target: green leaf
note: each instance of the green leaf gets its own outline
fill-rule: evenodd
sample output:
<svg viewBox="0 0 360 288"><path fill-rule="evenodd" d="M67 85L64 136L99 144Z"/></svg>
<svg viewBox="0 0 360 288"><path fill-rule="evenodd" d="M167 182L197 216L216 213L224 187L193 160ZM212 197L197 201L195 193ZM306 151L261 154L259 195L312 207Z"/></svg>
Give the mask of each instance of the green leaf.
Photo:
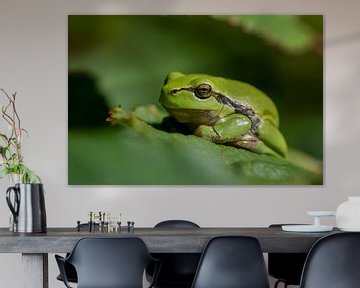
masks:
<svg viewBox="0 0 360 288"><path fill-rule="evenodd" d="M6 154L8 150L8 147L1 147L1 155L4 159L6 156Z"/></svg>
<svg viewBox="0 0 360 288"><path fill-rule="evenodd" d="M7 135L4 134L0 134L0 136L3 140L3 141L7 143L8 142L8 138Z"/></svg>
<svg viewBox="0 0 360 288"><path fill-rule="evenodd" d="M29 170L28 172L23 175L23 182L26 183L36 184L37 183L41 183L41 180L40 179L33 171ZM24 181L25 180L27 181Z"/></svg>
<svg viewBox="0 0 360 288"><path fill-rule="evenodd" d="M225 21L233 26L239 26L248 33L255 34L269 42L274 44L290 52L300 53L313 48L317 38L317 36L311 28L301 21L300 16L290 15L237 15L235 16L213 16L217 19Z"/></svg>
<svg viewBox="0 0 360 288"><path fill-rule="evenodd" d="M9 174L7 169L5 168L1 170L0 171L0 179L2 179L8 175Z"/></svg>
<svg viewBox="0 0 360 288"><path fill-rule="evenodd" d="M133 113L135 116L148 123L160 123L163 119L164 117L168 116L167 112L163 111L165 110L161 110L155 105L148 105L146 106L136 106L134 109Z"/></svg>
<svg viewBox="0 0 360 288"><path fill-rule="evenodd" d="M24 132L25 132L26 136L29 137L29 134L27 130L23 128L20 129Z"/></svg>
<svg viewBox="0 0 360 288"><path fill-rule="evenodd" d="M31 170L25 165L22 163L20 164L19 164L17 168L18 168L16 173L19 174L21 174L21 179L22 183L30 183L32 184L41 183L41 179Z"/></svg>
<svg viewBox="0 0 360 288"><path fill-rule="evenodd" d="M170 133L154 128L161 126L150 125L139 118L133 113L124 111L118 107L112 110L110 119L115 126L104 129L70 130L69 135L69 185L129 185L133 184L144 185L148 184L161 185L190 185L203 184L233 185L240 184L244 185L275 184L322 184L322 175L299 167L286 160L267 155L261 155L242 149L216 144L192 135L185 135L178 133Z"/></svg>

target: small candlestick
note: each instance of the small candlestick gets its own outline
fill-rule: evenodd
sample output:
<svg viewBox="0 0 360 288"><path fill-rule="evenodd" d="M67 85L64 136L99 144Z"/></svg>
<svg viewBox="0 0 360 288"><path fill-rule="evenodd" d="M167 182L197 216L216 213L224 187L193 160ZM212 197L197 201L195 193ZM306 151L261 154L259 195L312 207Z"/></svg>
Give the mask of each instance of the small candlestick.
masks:
<svg viewBox="0 0 360 288"><path fill-rule="evenodd" d="M91 220L91 223L93 219L93 215L94 215L92 211L89 211L88 215L89 217L89 223Z"/></svg>
<svg viewBox="0 0 360 288"><path fill-rule="evenodd" d="M80 225L81 221L78 220L77 223L77 232L80 232Z"/></svg>
<svg viewBox="0 0 360 288"><path fill-rule="evenodd" d="M129 233L132 232L130 233L134 232L134 226L135 222L131 221L127 221L128 227L128 231Z"/></svg>
<svg viewBox="0 0 360 288"><path fill-rule="evenodd" d="M89 216L88 227L89 225L89 232L92 232L93 216L93 212L90 211L88 214Z"/></svg>
<svg viewBox="0 0 360 288"><path fill-rule="evenodd" d="M100 210L98 214L99 214L99 230L101 233L103 224L104 223L103 214Z"/></svg>

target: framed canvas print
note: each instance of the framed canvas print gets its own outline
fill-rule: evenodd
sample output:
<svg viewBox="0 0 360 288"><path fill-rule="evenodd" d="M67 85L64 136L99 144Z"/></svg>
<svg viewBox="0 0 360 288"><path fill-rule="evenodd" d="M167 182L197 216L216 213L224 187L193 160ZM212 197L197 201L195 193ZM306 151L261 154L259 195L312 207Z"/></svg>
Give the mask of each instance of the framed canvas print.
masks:
<svg viewBox="0 0 360 288"><path fill-rule="evenodd" d="M168 15L68 15L68 184L73 185L323 185L323 17L319 15Z"/></svg>

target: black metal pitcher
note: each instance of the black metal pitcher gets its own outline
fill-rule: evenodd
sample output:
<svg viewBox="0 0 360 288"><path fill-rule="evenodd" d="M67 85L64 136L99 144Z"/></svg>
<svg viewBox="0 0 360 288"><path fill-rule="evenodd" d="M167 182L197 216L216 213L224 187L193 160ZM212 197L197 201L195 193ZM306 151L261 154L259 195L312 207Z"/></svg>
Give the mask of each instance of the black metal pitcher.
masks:
<svg viewBox="0 0 360 288"><path fill-rule="evenodd" d="M6 200L9 207L13 215L13 232L34 233L38 233L47 232L46 217L45 203L43 185L41 184L15 184L15 186L9 187L6 192ZM13 191L13 198L11 195Z"/></svg>

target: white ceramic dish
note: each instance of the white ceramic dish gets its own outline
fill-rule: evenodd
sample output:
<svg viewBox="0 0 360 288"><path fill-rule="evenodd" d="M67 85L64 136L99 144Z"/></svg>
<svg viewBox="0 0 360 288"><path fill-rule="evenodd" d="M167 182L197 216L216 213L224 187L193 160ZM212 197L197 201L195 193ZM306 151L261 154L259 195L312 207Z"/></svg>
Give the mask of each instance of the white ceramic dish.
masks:
<svg viewBox="0 0 360 288"><path fill-rule="evenodd" d="M310 216L318 217L331 216L335 216L336 214L336 212L334 211L309 211L306 213Z"/></svg>
<svg viewBox="0 0 360 288"><path fill-rule="evenodd" d="M333 230L333 227L331 226L319 225L321 226L309 225L282 225L282 230L288 232L314 232L329 232Z"/></svg>
<svg viewBox="0 0 360 288"><path fill-rule="evenodd" d="M337 228L340 230L346 232L360 232L360 228Z"/></svg>
<svg viewBox="0 0 360 288"><path fill-rule="evenodd" d="M331 226L320 225L320 217L329 216L335 216L337 212L333 211L308 211L307 214L314 217L314 221L313 225L308 224L300 225L282 225L282 229L283 231L292 232L329 232L333 230L333 227Z"/></svg>

